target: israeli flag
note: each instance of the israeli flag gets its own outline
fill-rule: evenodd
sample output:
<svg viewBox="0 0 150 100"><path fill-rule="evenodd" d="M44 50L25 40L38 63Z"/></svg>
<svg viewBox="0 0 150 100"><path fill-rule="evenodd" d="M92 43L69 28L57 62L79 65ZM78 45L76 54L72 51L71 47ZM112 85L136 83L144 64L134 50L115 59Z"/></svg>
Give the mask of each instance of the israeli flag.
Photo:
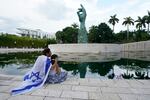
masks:
<svg viewBox="0 0 150 100"><path fill-rule="evenodd" d="M38 57L32 69L26 74L25 73L24 79L22 83L19 87L12 90L11 89L11 94L14 95L21 94L37 89L43 86L48 76L48 74L52 65L51 62L51 60L46 56L42 55Z"/></svg>

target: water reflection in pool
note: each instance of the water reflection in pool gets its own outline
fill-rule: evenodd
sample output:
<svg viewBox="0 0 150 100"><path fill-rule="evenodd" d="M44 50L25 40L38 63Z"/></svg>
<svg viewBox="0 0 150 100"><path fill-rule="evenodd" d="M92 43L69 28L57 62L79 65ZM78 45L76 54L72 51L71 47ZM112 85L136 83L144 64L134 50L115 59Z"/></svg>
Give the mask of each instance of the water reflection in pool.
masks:
<svg viewBox="0 0 150 100"><path fill-rule="evenodd" d="M142 53L144 52L126 52L124 53L109 53L97 54L93 54L87 53L83 54L61 53L57 53L59 56L59 63L62 68L63 69L68 71L69 75L69 77L77 77L84 78L88 77L97 78L104 78L104 79L108 78L112 79L115 78L122 79L120 78L131 79L135 78L138 79L149 79L150 75L149 73L150 69L150 60L149 55L150 53L148 52ZM31 52L27 53L16 53L0 54L0 74L18 75L22 75L26 73L33 65L34 62L38 55L40 55L40 52Z"/></svg>

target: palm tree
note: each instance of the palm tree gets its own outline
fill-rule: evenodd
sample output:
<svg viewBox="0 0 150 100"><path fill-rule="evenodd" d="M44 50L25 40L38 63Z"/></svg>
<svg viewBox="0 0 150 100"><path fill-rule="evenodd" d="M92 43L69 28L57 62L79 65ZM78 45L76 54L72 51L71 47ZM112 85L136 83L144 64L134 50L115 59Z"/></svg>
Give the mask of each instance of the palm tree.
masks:
<svg viewBox="0 0 150 100"><path fill-rule="evenodd" d="M134 25L134 21L130 16L125 18L124 17L125 21L121 24L126 26L127 24L127 39L128 41L129 33L129 25Z"/></svg>
<svg viewBox="0 0 150 100"><path fill-rule="evenodd" d="M118 15L114 14L116 15L110 16L111 17L108 22L113 25L113 33L114 31L114 27L117 21L118 24L119 20L119 19L115 17Z"/></svg>
<svg viewBox="0 0 150 100"><path fill-rule="evenodd" d="M150 18L150 11L148 11L148 15L144 16L146 21L145 21L148 25L147 33L148 32L149 33L150 28L149 30Z"/></svg>
<svg viewBox="0 0 150 100"><path fill-rule="evenodd" d="M73 23L71 26L74 28L78 28L79 27L77 23Z"/></svg>
<svg viewBox="0 0 150 100"><path fill-rule="evenodd" d="M141 23L137 23L136 26L137 29L140 30L141 30L142 24Z"/></svg>
<svg viewBox="0 0 150 100"><path fill-rule="evenodd" d="M146 27L145 22L146 21L144 16L143 18L142 16L142 19L139 15L138 18L135 22L137 22L136 28L139 28L139 31L141 29L142 31L142 26L145 28Z"/></svg>

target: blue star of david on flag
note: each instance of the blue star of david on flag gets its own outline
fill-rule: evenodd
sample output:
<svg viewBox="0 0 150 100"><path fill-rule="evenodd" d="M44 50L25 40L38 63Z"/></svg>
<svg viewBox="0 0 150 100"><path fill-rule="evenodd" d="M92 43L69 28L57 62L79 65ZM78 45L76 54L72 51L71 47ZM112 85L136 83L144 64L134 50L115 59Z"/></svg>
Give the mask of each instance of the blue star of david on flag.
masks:
<svg viewBox="0 0 150 100"><path fill-rule="evenodd" d="M34 81L41 79L39 76L40 72L34 72L36 73L32 72L30 78L32 81L32 82L36 82Z"/></svg>

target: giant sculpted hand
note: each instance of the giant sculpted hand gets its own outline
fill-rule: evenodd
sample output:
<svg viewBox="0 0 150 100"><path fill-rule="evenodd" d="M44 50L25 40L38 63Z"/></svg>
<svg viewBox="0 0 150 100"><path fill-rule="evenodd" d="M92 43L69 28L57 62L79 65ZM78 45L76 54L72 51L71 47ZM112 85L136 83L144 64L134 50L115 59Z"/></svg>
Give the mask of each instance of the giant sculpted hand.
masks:
<svg viewBox="0 0 150 100"><path fill-rule="evenodd" d="M80 22L85 22L86 16L86 11L82 4L81 3L81 8L77 9L80 11L77 12L79 19Z"/></svg>

